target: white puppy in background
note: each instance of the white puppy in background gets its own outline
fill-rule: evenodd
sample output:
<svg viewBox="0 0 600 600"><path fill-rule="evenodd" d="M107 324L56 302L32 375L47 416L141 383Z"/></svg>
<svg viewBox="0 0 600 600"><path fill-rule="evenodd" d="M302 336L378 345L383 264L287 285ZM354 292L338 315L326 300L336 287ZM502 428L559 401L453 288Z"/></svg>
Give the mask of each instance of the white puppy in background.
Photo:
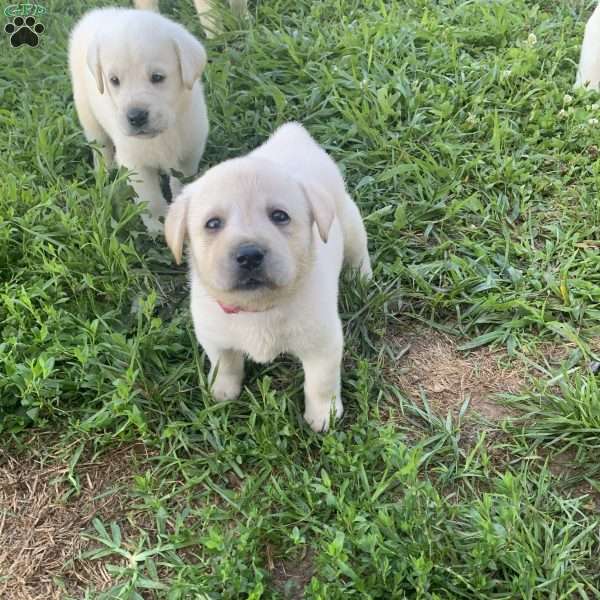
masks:
<svg viewBox="0 0 600 600"><path fill-rule="evenodd" d="M217 0L194 0L194 4L196 8L201 24L205 31L208 37L212 37L218 29L218 25L215 20L214 15L214 5ZM159 8L159 0L134 0L134 5L139 9L152 10L158 12ZM245 14L247 10L247 0L228 0L230 6L235 15L239 16Z"/></svg>
<svg viewBox="0 0 600 600"><path fill-rule="evenodd" d="M206 64L206 54L201 43L182 26L156 13L131 9L107 8L92 11L83 16L72 31L69 50L69 62L76 110L87 139L100 145L105 162L109 165L114 161L134 171L131 181L139 200L148 202L151 216L143 215L144 222L150 232L161 232L163 228L158 219L166 214L167 206L160 188L159 172L174 169L189 177L196 173L205 145L208 132L208 121L202 85L199 78ZM179 192L178 181L171 179L173 193Z"/></svg>
<svg viewBox="0 0 600 600"><path fill-rule="evenodd" d="M586 25L581 51L580 60L576 80L575 87L588 87L591 89L598 89L600 82L600 5L598 5L590 17Z"/></svg>
<svg viewBox="0 0 600 600"><path fill-rule="evenodd" d="M343 411L340 376L343 347L343 333L337 307L339 276L343 260L368 278L371 274L366 234L358 208L346 192L342 177L335 163L317 144L300 124L290 123L279 128L268 141L247 155L226 161L212 168L196 181L185 187L180 197L170 206L165 225L166 239L177 261L181 260L184 239L188 237L191 280L191 310L197 339L209 356L214 398L221 400L235 399L240 393L244 374L244 354L261 363L272 360L281 353L290 352L302 361L305 377L305 419L315 431L327 430L331 412L340 417Z"/></svg>

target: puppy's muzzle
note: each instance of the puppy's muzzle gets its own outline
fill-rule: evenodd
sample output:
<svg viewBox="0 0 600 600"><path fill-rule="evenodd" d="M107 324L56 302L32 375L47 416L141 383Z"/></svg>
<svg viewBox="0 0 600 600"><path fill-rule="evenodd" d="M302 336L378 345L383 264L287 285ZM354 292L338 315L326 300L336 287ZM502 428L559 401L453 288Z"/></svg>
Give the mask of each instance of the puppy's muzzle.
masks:
<svg viewBox="0 0 600 600"><path fill-rule="evenodd" d="M244 244L239 246L236 253L235 259L241 270L250 271L257 269L262 265L265 254L265 250L254 244Z"/></svg>
<svg viewBox="0 0 600 600"><path fill-rule="evenodd" d="M127 119L129 123L132 128L137 129L141 128L147 124L149 112L144 109L136 107L132 107L127 112Z"/></svg>
<svg viewBox="0 0 600 600"><path fill-rule="evenodd" d="M133 106L128 109L125 116L128 128L128 136L151 138L154 137L160 133L160 131L150 124L150 115L148 109L138 106Z"/></svg>
<svg viewBox="0 0 600 600"><path fill-rule="evenodd" d="M255 244L247 243L239 246L233 254L237 276L236 277L236 289L255 289L262 286L267 285L268 281L264 274L264 262L266 250Z"/></svg>

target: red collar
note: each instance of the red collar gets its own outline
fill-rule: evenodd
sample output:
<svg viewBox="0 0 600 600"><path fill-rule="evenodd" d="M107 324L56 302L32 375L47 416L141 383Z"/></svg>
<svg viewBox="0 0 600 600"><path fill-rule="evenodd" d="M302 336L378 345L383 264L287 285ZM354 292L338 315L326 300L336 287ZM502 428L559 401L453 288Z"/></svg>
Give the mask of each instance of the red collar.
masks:
<svg viewBox="0 0 600 600"><path fill-rule="evenodd" d="M235 314L241 312L246 312L248 311L244 311L239 307L224 304L219 301L217 301L217 303L222 310L227 314Z"/></svg>
<svg viewBox="0 0 600 600"><path fill-rule="evenodd" d="M218 306L222 309L224 313L228 314L247 313L256 313L263 312L270 309L260 310L254 310L244 309L238 306L228 305L224 304L217 300Z"/></svg>

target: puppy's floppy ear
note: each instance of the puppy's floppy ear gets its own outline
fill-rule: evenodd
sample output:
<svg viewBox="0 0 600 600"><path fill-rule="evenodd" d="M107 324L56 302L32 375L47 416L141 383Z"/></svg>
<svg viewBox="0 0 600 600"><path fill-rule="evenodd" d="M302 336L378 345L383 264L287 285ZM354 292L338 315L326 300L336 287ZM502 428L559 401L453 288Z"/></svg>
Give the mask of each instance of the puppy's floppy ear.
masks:
<svg viewBox="0 0 600 600"><path fill-rule="evenodd" d="M104 84L99 52L100 52L100 46L98 38L95 36L88 48L87 57L87 64L90 71L95 78L98 90L100 94L104 94Z"/></svg>
<svg viewBox="0 0 600 600"><path fill-rule="evenodd" d="M189 197L184 190L170 206L165 221L165 238L177 264L181 263L183 248L183 244L186 236L187 224L187 217Z"/></svg>
<svg viewBox="0 0 600 600"><path fill-rule="evenodd" d="M175 50L178 58L182 80L185 87L191 91L195 82L200 76L206 66L207 56L204 47L197 39L185 31L185 35L181 35L174 39Z"/></svg>
<svg viewBox="0 0 600 600"><path fill-rule="evenodd" d="M331 195L324 189L320 186L312 183L301 183L300 186L308 202L313 220L317 225L320 237L325 244L328 240L329 232L335 217L335 202Z"/></svg>

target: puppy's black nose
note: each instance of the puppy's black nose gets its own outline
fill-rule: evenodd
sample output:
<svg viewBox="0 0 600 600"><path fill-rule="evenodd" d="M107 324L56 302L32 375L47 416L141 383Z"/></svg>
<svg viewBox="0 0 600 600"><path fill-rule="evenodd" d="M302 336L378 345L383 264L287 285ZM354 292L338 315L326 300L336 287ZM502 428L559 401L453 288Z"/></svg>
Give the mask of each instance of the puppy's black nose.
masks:
<svg viewBox="0 0 600 600"><path fill-rule="evenodd" d="M130 108L127 112L127 118L130 124L135 127L140 127L147 123L148 117L148 111L143 109L137 108Z"/></svg>
<svg viewBox="0 0 600 600"><path fill-rule="evenodd" d="M235 258L236 261L241 268L248 271L256 269L262 264L265 253L261 248L253 244L243 244L238 249Z"/></svg>

